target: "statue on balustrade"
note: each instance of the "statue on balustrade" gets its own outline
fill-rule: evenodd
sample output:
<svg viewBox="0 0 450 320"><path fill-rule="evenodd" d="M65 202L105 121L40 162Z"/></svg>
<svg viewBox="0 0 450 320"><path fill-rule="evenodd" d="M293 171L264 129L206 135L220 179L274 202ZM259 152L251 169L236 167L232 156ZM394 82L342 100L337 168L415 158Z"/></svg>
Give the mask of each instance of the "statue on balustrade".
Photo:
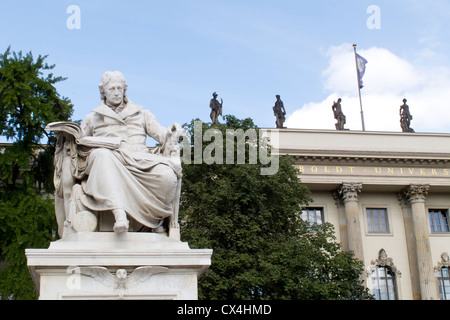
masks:
<svg viewBox="0 0 450 320"><path fill-rule="evenodd" d="M410 127L411 121L413 118L411 114L410 115L409 106L406 104L407 100L405 99L403 99L403 105L400 106L400 124L403 132L415 132L414 129L413 129Z"/></svg>
<svg viewBox="0 0 450 320"><path fill-rule="evenodd" d="M214 124L218 123L218 119L219 115L222 116L223 101L222 98L220 104L218 100L217 99L218 95L215 91L213 94L213 99L210 100L210 106L211 110L210 117L213 124Z"/></svg>
<svg viewBox="0 0 450 320"><path fill-rule="evenodd" d="M335 123L336 130L347 130L343 128L346 123L346 118L342 110L341 103L342 99L340 98L337 100L338 101L333 103L332 108L334 116L334 117L337 121L336 125Z"/></svg>
<svg viewBox="0 0 450 320"><path fill-rule="evenodd" d="M279 128L285 128L284 125L286 112L284 106L283 102L280 98L280 95L276 95L276 100L275 104L273 108L274 114L276 118L276 127Z"/></svg>

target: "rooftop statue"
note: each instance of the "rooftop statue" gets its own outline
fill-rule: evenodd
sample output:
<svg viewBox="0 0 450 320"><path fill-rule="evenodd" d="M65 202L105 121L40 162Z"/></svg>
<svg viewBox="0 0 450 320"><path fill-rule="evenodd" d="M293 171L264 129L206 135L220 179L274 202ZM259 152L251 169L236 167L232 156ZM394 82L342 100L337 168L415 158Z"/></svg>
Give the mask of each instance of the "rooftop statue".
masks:
<svg viewBox="0 0 450 320"><path fill-rule="evenodd" d="M140 226L142 230L163 233L175 238L179 238L178 219L178 209L181 181L181 166L178 141L183 132L179 124L175 123L167 128L160 125L154 115L149 111L129 100L126 93L127 84L121 72L104 72L99 86L101 100L100 105L84 118L80 126L70 122L51 123L45 129L56 132L57 142L55 157L55 172L54 181L56 189L55 205L59 233L62 238L69 233L96 230L98 216L111 211L115 219L113 230L117 233L127 232L129 228L129 217ZM153 138L162 145L151 152L145 144L148 135Z"/></svg>
<svg viewBox="0 0 450 320"><path fill-rule="evenodd" d="M413 119L412 115L410 114L409 107L406 103L408 101L405 99L403 99L403 105L400 106L400 124L403 132L415 132L414 129L410 128L410 124L412 119Z"/></svg>
<svg viewBox="0 0 450 320"><path fill-rule="evenodd" d="M222 116L223 99L222 101L222 98L220 104L218 100L217 99L218 94L215 92L213 94L213 99L210 100L210 106L211 110L210 117L213 124L214 124L218 123L218 119L219 115Z"/></svg>
<svg viewBox="0 0 450 320"><path fill-rule="evenodd" d="M346 123L346 118L343 112L342 111L341 103L342 99L340 98L336 101L338 102L334 102L332 108L334 114L334 118L338 121L337 122L335 125L336 129L339 130L347 130L343 128Z"/></svg>
<svg viewBox="0 0 450 320"><path fill-rule="evenodd" d="M275 105L273 108L274 114L276 117L276 127L279 128L285 128L284 125L286 112L284 106L283 102L280 98L280 95L276 95L276 99Z"/></svg>

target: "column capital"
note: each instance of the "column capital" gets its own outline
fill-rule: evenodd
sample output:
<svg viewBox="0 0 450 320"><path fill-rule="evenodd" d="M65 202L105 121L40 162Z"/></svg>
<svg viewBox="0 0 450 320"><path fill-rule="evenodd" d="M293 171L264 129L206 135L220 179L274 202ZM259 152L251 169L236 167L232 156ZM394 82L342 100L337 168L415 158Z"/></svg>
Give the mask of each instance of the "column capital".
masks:
<svg viewBox="0 0 450 320"><path fill-rule="evenodd" d="M397 197L400 205L402 208L405 208L409 207L410 209L410 203L408 197L407 199L406 191L404 190L397 193Z"/></svg>
<svg viewBox="0 0 450 320"><path fill-rule="evenodd" d="M362 183L342 183L337 190L337 191L336 195L340 195L338 196L341 197L344 202L351 201L358 201L359 199L359 194L361 191L362 187Z"/></svg>
<svg viewBox="0 0 450 320"><path fill-rule="evenodd" d="M343 200L339 192L339 189L335 190L334 190L332 194L333 198L335 201L336 206L340 207L341 205L343 208L344 204Z"/></svg>
<svg viewBox="0 0 450 320"><path fill-rule="evenodd" d="M410 203L421 202L425 202L427 195L428 195L429 185L410 185L405 189L404 189L403 193L406 199L408 199Z"/></svg>

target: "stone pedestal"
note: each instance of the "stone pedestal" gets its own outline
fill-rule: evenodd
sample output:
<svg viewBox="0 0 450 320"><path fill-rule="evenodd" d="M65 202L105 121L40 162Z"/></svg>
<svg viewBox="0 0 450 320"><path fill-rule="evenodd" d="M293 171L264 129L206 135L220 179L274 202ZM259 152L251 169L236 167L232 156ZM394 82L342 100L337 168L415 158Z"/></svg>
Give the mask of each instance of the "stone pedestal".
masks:
<svg viewBox="0 0 450 320"><path fill-rule="evenodd" d="M207 270L211 263L212 249L190 249L187 243L176 240L154 233L135 233L131 232L120 234L108 232L73 233L61 240L52 243L48 249L27 249L26 253L29 269L41 300L90 299L171 299L196 300L198 296L197 287L198 278Z"/></svg>

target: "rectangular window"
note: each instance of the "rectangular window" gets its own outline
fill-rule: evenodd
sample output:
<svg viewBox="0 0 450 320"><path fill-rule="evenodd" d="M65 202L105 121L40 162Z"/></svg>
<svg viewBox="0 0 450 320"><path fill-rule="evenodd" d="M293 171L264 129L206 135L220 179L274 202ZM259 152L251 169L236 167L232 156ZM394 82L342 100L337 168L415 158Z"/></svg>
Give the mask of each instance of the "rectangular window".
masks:
<svg viewBox="0 0 450 320"><path fill-rule="evenodd" d="M310 223L311 224L323 224L324 220L323 212L323 208L304 208L301 215L301 219Z"/></svg>
<svg viewBox="0 0 450 320"><path fill-rule="evenodd" d="M429 217L431 232L436 233L443 233L450 232L449 225L449 220L448 209L429 209Z"/></svg>
<svg viewBox="0 0 450 320"><path fill-rule="evenodd" d="M371 233L389 233L389 225L388 220L387 209L385 208L367 208L366 211L366 215L368 226L368 232Z"/></svg>

